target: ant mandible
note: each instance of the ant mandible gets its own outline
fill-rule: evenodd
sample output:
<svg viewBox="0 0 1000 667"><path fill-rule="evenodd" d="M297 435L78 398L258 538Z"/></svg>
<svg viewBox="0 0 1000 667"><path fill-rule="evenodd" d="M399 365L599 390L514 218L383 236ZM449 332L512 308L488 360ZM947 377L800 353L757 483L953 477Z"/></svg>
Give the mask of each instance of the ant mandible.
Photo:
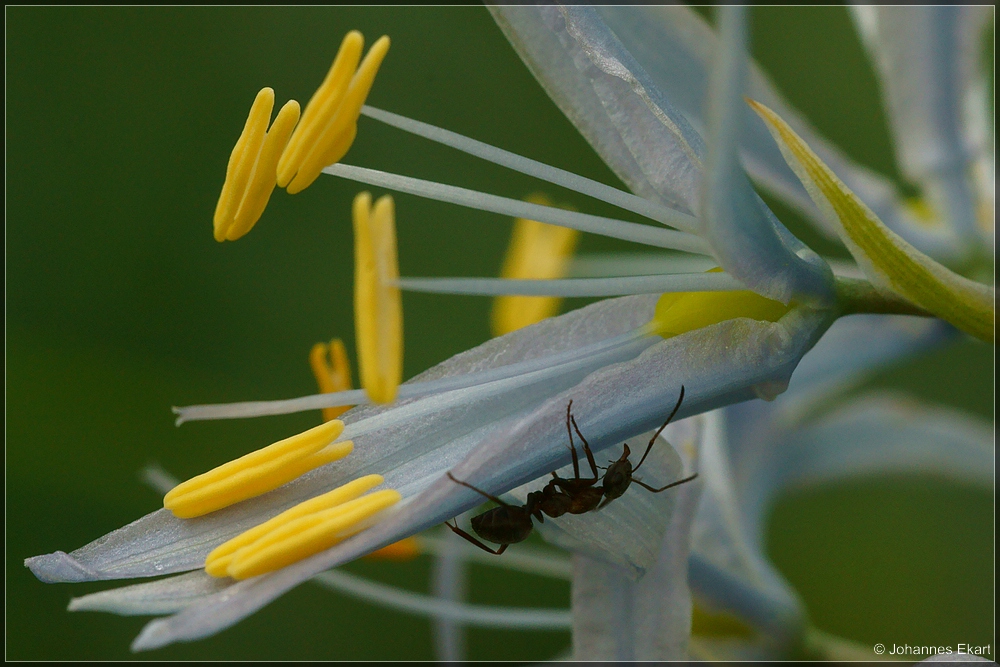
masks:
<svg viewBox="0 0 1000 667"><path fill-rule="evenodd" d="M651 438L639 463L633 468L629 460L630 450L626 442L621 458L610 463L601 479L590 445L582 434L571 412L572 399L567 406L566 421L574 473L574 478L561 478L553 471L552 478L542 490L529 493L526 503L522 506L512 505L465 482L458 480L450 472L446 473L451 480L475 491L499 505L472 518L471 523L474 532L486 541L501 545L494 550L454 524L444 523L455 533L489 553L501 555L510 544L524 541L533 530L532 516L542 523L545 515L555 519L567 513L582 514L602 508L624 494L633 481L654 494L696 479L697 473L659 488L652 487L633 476L646 459L655 441L677 413L684 398L684 387L681 386L679 398L672 412ZM581 478L578 458L573 439L574 430L582 443L593 478Z"/></svg>

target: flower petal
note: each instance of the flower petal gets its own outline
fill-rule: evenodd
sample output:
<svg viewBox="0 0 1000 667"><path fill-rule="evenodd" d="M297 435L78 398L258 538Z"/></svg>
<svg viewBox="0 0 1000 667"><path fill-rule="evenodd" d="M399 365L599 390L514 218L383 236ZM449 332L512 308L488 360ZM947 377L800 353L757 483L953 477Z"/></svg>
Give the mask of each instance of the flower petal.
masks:
<svg viewBox="0 0 1000 667"><path fill-rule="evenodd" d="M583 365L554 385L536 382L532 391L515 381L476 390L464 390L400 401L392 406L360 406L341 416L347 427L341 438L355 440L354 453L345 459L317 469L272 492L196 519L179 520L166 510L158 510L71 553L57 552L27 559L26 564L39 579L48 582L86 581L160 575L203 567L206 555L215 547L300 502L330 490L361 475L377 472L386 476L386 488L396 488L407 496L422 488L454 462L459 461L476 442L478 430L502 423L505 415L526 414L544 398L574 385L595 367ZM434 380L482 371L580 347L625 333L646 323L652 316L657 296L642 296L604 301L495 339L456 356L415 377L411 382Z"/></svg>
<svg viewBox="0 0 1000 667"><path fill-rule="evenodd" d="M702 17L688 7L678 6L605 6L597 10L606 23L662 92L700 133L706 129L705 112L712 55L717 50L718 36ZM803 117L786 102L760 67L751 62L747 95L773 109L792 126L844 182L892 229L921 250L938 258L954 256L958 247L950 230L945 227L927 227L909 213L891 181L852 160L818 134ZM836 229L824 219L769 138L766 126L747 111L740 141L742 162L754 181L802 212L827 236L836 238Z"/></svg>
<svg viewBox="0 0 1000 667"><path fill-rule="evenodd" d="M881 80L886 110L903 175L922 185L931 205L967 243L992 233L992 210L986 220L978 221L977 201L970 175L975 163L992 162L992 142L986 121L989 103L986 94L988 79L980 66L983 30L992 18L992 11L986 6L944 6L918 7L851 7L852 12Z"/></svg>
<svg viewBox="0 0 1000 667"><path fill-rule="evenodd" d="M175 613L208 596L226 589L234 583L230 580L213 577L201 570L154 581L99 592L72 599L69 606L69 611L101 611L124 615L155 615Z"/></svg>
<svg viewBox="0 0 1000 667"><path fill-rule="evenodd" d="M697 183L704 157L704 143L685 118L674 108L601 20L595 9L577 6L489 6L491 13L525 63L556 103L612 169L636 194L688 213L697 211Z"/></svg>
<svg viewBox="0 0 1000 667"><path fill-rule="evenodd" d="M424 488L399 506L399 511L385 521L327 551L270 574L239 582L223 592L209 597L171 617L149 623L133 645L138 650L208 636L236 622L313 575L454 517L482 502L479 494L442 476L449 468L455 476L489 493L501 493L568 463L569 455L562 441L566 400L572 397L579 410L579 424L596 452L659 425L665 406L676 399L681 383L688 390L677 419L755 395L755 385L786 382L796 363L828 324L828 315L797 308L776 324L738 318L661 341L632 360L604 367L574 386L548 393L549 398L527 397L538 407L524 416L513 414L461 435L445 452L429 448L409 476L411 486ZM546 321L492 341L465 354L477 357L485 347L502 347L505 338L565 320L569 315ZM355 409L363 414L407 410L403 408L366 407ZM411 421L406 424L407 433L422 431ZM462 461L451 460L451 455L469 452ZM529 392L519 391L504 398L508 401ZM352 436L362 451L360 436ZM480 415L482 406L473 406Z"/></svg>
<svg viewBox="0 0 1000 667"><path fill-rule="evenodd" d="M990 343L994 338L995 289L960 276L922 253L885 226L774 112L753 101L753 106L767 123L787 160L826 216L838 224L841 238L866 275L876 287L887 292L899 294L968 333Z"/></svg>
<svg viewBox="0 0 1000 667"><path fill-rule="evenodd" d="M826 263L788 232L753 190L739 162L738 149L746 114L741 100L745 86L747 64L746 45L747 39L746 8L732 6L720 9L721 37L717 45L707 104L707 138L709 150L701 186L701 223L703 231L722 267L757 293L786 304L793 298L802 303L825 305L833 301L833 275Z"/></svg>
<svg viewBox="0 0 1000 667"><path fill-rule="evenodd" d="M626 570L577 554L573 555L574 573L572 605L573 611L573 652L576 660L682 660L687 658L687 647L691 631L691 597L687 583L688 555L691 523L698 503L699 482L679 486L675 492L676 504L663 533L654 567L636 582Z"/></svg>

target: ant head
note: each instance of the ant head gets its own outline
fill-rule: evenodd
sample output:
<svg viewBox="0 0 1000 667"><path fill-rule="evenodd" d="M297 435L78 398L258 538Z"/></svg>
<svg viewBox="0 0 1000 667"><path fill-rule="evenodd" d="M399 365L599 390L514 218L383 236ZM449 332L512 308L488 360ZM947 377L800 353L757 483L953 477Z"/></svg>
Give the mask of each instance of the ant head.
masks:
<svg viewBox="0 0 1000 667"><path fill-rule="evenodd" d="M628 488L632 480L632 466L627 457L628 450L626 446L626 455L614 462L608 467L603 479L603 486L606 499L610 500L622 496Z"/></svg>

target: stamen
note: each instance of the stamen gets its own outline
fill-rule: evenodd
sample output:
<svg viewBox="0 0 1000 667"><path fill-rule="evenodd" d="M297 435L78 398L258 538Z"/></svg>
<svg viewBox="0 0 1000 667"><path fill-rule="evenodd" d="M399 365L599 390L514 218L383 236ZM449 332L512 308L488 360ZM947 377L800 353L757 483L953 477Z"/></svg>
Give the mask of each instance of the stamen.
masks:
<svg viewBox="0 0 1000 667"><path fill-rule="evenodd" d="M275 187L277 162L299 117L299 104L292 99L281 108L269 131L267 127L274 101L274 91L270 88L263 88L258 94L253 104L242 134L231 154L226 177L214 215L214 236L217 241L236 240L249 231L261 216Z"/></svg>
<svg viewBox="0 0 1000 667"><path fill-rule="evenodd" d="M213 576L227 576L227 570L237 551L252 544L273 531L296 520L343 504L361 496L384 481L382 476L373 474L362 477L326 493L299 504L263 523L218 546L208 555L205 565L206 571Z"/></svg>
<svg viewBox="0 0 1000 667"><path fill-rule="evenodd" d="M748 290L714 292L666 293L658 300L654 316L648 326L649 333L668 338L727 320L743 317L764 321L776 322L794 307L794 302L786 305ZM721 274L722 268L716 268L703 275Z"/></svg>
<svg viewBox="0 0 1000 667"><path fill-rule="evenodd" d="M277 173L277 182L280 187L286 187L295 175L299 167L338 108L361 59L364 39L360 32L355 30L349 32L344 38L336 56L324 80L307 104L300 123L293 134L286 149L279 162Z"/></svg>
<svg viewBox="0 0 1000 667"><path fill-rule="evenodd" d="M550 225L532 220L520 218L516 220L501 272L501 276L506 279L557 279L563 277L577 243L579 234L576 230ZM559 298L543 297L503 296L494 301L491 316L491 324L494 336L500 336L550 317L558 311L560 302ZM552 204L544 195L534 195L527 198L529 202L547 206Z"/></svg>
<svg viewBox="0 0 1000 667"><path fill-rule="evenodd" d="M362 385L373 402L388 403L394 400L402 375L402 308L400 291L396 283L398 279L398 267L393 199L384 195L372 207L370 193L362 192L354 199L353 214L355 238L355 315L359 365Z"/></svg>
<svg viewBox="0 0 1000 667"><path fill-rule="evenodd" d="M438 127L370 106L363 106L362 114L402 130L448 146L491 162L566 188L684 231L698 232L699 226L697 218L657 203L564 170L559 169Z"/></svg>
<svg viewBox="0 0 1000 667"><path fill-rule="evenodd" d="M276 528L236 552L227 568L227 574L236 579L245 579L276 570L330 548L339 542L371 526L379 520L378 514L401 500L401 494L394 490L383 490L295 519Z"/></svg>
<svg viewBox="0 0 1000 667"><path fill-rule="evenodd" d="M513 280L490 278L401 278L398 282L399 287L405 290L432 293L491 296L512 295L561 297L602 297L671 292L722 292L745 291L745 286L729 274L711 275L699 273L607 278L590 278L547 280Z"/></svg>
<svg viewBox="0 0 1000 667"><path fill-rule="evenodd" d="M322 343L316 343L311 350L309 358L311 367L319 389L321 393L334 393L348 390L352 388L350 367L343 342L339 339L332 339L329 345ZM350 409L351 405L323 408L322 415L325 422L332 420Z"/></svg>
<svg viewBox="0 0 1000 667"><path fill-rule="evenodd" d="M524 218L652 246L667 248L700 254L711 254L708 244L698 236L688 233L598 216L568 211L552 207L547 207L458 187L351 165L338 163L323 169L324 173L375 186L382 187L426 198L491 212L514 218Z"/></svg>
<svg viewBox="0 0 1000 667"><path fill-rule="evenodd" d="M246 455L180 484L165 495L164 506L180 518L191 518L203 515L270 491L321 465L343 458L353 450L353 443L349 441L333 443L345 429L342 421L334 420Z"/></svg>
<svg viewBox="0 0 1000 667"><path fill-rule="evenodd" d="M375 42L359 66L357 64L363 44L363 37L356 31L352 31L345 38L328 75L309 103L304 120L281 162L279 182L287 187L288 194L296 194L310 185L326 166L337 162L347 153L354 140L361 108L371 88L378 70L390 46L389 38L384 36Z"/></svg>
<svg viewBox="0 0 1000 667"><path fill-rule="evenodd" d="M651 253L596 253L573 257L567 272L567 277L576 278L651 275L703 272L718 265L714 260L708 257L674 253L655 254Z"/></svg>

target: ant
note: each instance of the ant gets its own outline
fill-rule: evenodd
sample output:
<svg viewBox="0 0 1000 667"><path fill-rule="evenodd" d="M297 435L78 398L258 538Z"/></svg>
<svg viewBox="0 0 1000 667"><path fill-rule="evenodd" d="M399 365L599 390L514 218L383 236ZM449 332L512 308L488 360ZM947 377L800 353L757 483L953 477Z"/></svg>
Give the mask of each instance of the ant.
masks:
<svg viewBox="0 0 1000 667"><path fill-rule="evenodd" d="M567 513L582 514L602 508L624 494L633 481L654 494L696 479L697 473L659 488L652 487L633 476L646 459L655 441L677 413L684 398L684 389L682 385L677 403L666 420L651 438L639 463L633 468L629 460L630 450L626 442L621 458L610 463L601 479L590 445L582 434L571 412L572 399L567 406L566 421L574 473L574 478L560 478L555 471L551 472L552 478L542 490L529 493L524 506L512 505L465 482L458 480L448 471L447 476L453 481L477 492L499 505L471 519L472 529L483 539L501 546L494 550L454 524L444 523L455 533L489 553L501 555L510 544L524 541L533 530L532 516L542 523L545 515L555 519ZM573 440L574 430L582 443L593 477L581 478L578 457Z"/></svg>

